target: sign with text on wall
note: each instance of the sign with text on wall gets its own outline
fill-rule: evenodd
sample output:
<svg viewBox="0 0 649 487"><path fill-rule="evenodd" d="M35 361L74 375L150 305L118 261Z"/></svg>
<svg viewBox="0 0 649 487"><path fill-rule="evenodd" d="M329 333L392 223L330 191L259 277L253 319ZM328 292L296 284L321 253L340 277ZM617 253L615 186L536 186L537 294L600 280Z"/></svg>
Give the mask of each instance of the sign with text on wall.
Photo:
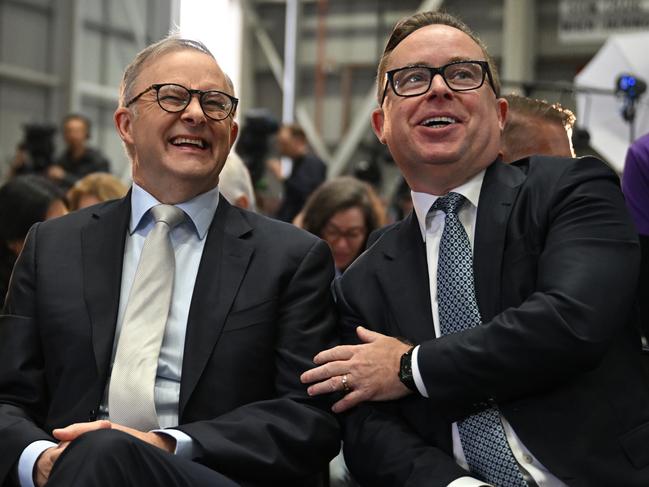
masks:
<svg viewBox="0 0 649 487"><path fill-rule="evenodd" d="M559 0L559 18L558 35L561 42L568 43L602 41L612 34L649 30L649 0Z"/></svg>

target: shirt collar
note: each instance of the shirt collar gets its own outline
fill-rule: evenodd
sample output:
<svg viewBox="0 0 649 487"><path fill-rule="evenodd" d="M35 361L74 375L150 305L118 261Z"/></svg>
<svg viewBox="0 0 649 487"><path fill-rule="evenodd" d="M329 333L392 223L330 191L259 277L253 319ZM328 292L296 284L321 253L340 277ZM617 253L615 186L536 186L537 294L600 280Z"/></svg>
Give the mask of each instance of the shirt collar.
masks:
<svg viewBox="0 0 649 487"><path fill-rule="evenodd" d="M198 237L202 240L206 235L215 214L219 200L218 186L211 190L201 194L185 202L174 205L183 210L189 217L197 233ZM150 209L154 206L161 203L144 189L135 183L132 184L131 204L131 216L129 228L129 232L131 235L140 227L146 224L149 220L145 216Z"/></svg>
<svg viewBox="0 0 649 487"><path fill-rule="evenodd" d="M411 191L412 201L422 235L423 240L426 241L426 217L430 209L438 198L445 195L432 195L434 194ZM486 169L484 169L466 182L450 191L462 194L475 208L477 208L482 184Z"/></svg>

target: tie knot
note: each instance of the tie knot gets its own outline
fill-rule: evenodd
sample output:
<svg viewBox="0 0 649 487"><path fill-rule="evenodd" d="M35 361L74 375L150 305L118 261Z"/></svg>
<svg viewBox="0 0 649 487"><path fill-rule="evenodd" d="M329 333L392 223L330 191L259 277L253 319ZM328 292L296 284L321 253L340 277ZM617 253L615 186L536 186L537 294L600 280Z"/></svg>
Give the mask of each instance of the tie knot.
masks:
<svg viewBox="0 0 649 487"><path fill-rule="evenodd" d="M160 204L151 208L151 212L156 223L163 222L167 224L172 229L183 221L185 215L184 211L172 205Z"/></svg>
<svg viewBox="0 0 649 487"><path fill-rule="evenodd" d="M458 193L452 192L437 199L431 209L438 210L442 210L446 214L456 214L457 212L466 200L464 196Z"/></svg>

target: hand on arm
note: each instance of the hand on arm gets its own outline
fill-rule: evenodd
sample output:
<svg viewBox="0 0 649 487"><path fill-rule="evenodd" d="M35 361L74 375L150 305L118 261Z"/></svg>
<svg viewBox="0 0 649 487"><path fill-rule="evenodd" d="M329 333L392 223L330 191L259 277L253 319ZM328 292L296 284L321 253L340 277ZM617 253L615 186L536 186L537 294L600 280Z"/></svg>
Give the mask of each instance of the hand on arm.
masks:
<svg viewBox="0 0 649 487"><path fill-rule="evenodd" d="M361 343L360 345L342 345L321 352L313 359L317 367L302 374L301 379L302 383L313 383L307 390L310 396L345 390L344 377L349 393L333 405L332 410L338 414L364 401L382 401L398 399L412 392L398 378L401 356L410 349L411 345L406 344L395 338L380 334L359 326L356 331Z"/></svg>

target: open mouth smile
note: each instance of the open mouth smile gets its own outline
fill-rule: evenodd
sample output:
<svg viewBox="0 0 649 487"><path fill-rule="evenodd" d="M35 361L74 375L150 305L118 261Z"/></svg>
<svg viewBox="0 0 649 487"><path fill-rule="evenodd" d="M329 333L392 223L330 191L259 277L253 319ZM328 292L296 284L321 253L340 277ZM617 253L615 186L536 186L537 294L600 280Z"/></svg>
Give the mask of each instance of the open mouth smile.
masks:
<svg viewBox="0 0 649 487"><path fill-rule="evenodd" d="M431 128L443 128L458 122L455 118L446 116L438 116L436 117L431 117L424 120L420 123L420 125Z"/></svg>
<svg viewBox="0 0 649 487"><path fill-rule="evenodd" d="M209 147L209 143L202 138L182 136L177 136L171 138L169 142L173 145L177 147L188 147L192 148L205 149Z"/></svg>

